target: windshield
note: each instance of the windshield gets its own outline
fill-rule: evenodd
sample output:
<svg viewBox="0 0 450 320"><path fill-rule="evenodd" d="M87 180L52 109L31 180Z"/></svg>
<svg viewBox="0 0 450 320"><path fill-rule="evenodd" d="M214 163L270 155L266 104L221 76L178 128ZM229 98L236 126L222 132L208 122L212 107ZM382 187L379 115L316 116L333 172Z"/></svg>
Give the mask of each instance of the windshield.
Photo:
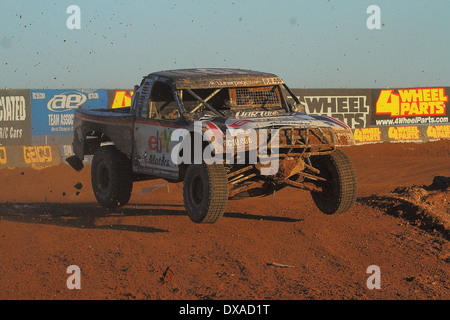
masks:
<svg viewBox="0 0 450 320"><path fill-rule="evenodd" d="M240 87L234 87L199 89L187 89L181 90L181 100L187 112L191 114L204 114L210 112L218 114L222 116L229 116L246 110L259 111L276 111L280 113L288 112L289 109L286 103L286 99L284 93L278 85L270 86Z"/></svg>

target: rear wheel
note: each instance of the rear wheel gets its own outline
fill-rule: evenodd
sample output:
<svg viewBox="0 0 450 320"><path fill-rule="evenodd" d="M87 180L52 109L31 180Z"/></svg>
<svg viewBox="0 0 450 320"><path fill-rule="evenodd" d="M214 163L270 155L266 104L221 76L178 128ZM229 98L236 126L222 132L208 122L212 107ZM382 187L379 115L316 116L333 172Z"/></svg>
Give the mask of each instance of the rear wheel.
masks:
<svg viewBox="0 0 450 320"><path fill-rule="evenodd" d="M131 195L133 180L132 168L130 159L124 154L116 149L114 146L105 146L97 149L94 154L92 162L91 173L91 181L94 194L99 204L104 207L111 208L123 206L127 204Z"/></svg>
<svg viewBox="0 0 450 320"><path fill-rule="evenodd" d="M213 164L209 165L203 164L193 164L188 167L185 175L183 189L183 197L186 210L191 220L196 223L213 223L217 221L222 217L226 207L228 198L228 185L227 176L225 168L222 164Z"/></svg>
<svg viewBox="0 0 450 320"><path fill-rule="evenodd" d="M355 170L350 160L346 154L339 149L328 155L311 157L311 164L320 171L320 176L326 179L324 182L320 181L316 184L323 189L321 192L311 192L312 197L317 207L323 212L327 214L342 213L347 211L352 207L356 200L357 196L357 179Z"/></svg>

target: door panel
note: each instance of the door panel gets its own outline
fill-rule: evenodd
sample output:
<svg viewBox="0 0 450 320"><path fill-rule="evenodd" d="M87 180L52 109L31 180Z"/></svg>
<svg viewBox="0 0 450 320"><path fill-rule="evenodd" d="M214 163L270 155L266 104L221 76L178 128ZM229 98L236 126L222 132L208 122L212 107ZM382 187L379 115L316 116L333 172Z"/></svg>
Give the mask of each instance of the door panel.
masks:
<svg viewBox="0 0 450 320"><path fill-rule="evenodd" d="M163 100L171 99L168 94L167 89L161 82L152 82L150 93L147 98L143 100L139 117L136 118L134 129L134 135L135 145L133 159L133 168L135 172L158 176L163 178L178 179L179 173L178 166L174 164L171 158L171 150L178 142L172 142L171 137L174 130L181 127L175 123L178 119L163 119L165 112L164 108L170 105ZM162 107L162 110L157 109Z"/></svg>

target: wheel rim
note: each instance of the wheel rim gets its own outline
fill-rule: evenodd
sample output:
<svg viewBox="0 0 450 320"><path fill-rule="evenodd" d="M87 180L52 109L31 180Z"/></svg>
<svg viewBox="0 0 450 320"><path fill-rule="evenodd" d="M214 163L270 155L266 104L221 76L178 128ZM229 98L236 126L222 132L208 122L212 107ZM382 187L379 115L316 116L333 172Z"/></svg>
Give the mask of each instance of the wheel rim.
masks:
<svg viewBox="0 0 450 320"><path fill-rule="evenodd" d="M110 179L109 172L108 168L104 165L100 165L99 169L98 170L98 177L97 181L98 181L97 185L99 189L103 191L108 190L110 183Z"/></svg>
<svg viewBox="0 0 450 320"><path fill-rule="evenodd" d="M321 173L320 175L321 177L326 179L326 181L322 181L318 184L322 187L322 191L319 193L321 197L325 200L331 200L333 196L334 191L333 188L334 185L332 176L328 169L324 167L323 167L319 169Z"/></svg>
<svg viewBox="0 0 450 320"><path fill-rule="evenodd" d="M356 174L348 157L341 150L336 150L335 152L329 155L314 157L312 160L313 166L320 171L320 177L324 178L326 181L318 181L317 185L322 188L322 192L316 192L312 191L311 195L318 208L325 214L330 214L346 212L355 203L357 194L356 178Z"/></svg>
<svg viewBox="0 0 450 320"><path fill-rule="evenodd" d="M201 178L197 176L193 180L191 188L191 197L195 205L197 205L201 204L203 199L203 195L204 187L203 182Z"/></svg>

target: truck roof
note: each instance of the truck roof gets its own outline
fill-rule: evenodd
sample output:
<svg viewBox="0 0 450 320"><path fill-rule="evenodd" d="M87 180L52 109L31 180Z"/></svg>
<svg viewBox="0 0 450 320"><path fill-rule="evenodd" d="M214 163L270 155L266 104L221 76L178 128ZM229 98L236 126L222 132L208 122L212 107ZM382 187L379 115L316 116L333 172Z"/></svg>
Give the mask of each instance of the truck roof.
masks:
<svg viewBox="0 0 450 320"><path fill-rule="evenodd" d="M170 82L178 89L203 88L222 87L231 87L260 86L268 85L283 84L284 82L277 76L275 74L250 70L226 68L197 68L193 69L185 69L167 70L151 73L147 77L157 77L165 79L165 81Z"/></svg>

